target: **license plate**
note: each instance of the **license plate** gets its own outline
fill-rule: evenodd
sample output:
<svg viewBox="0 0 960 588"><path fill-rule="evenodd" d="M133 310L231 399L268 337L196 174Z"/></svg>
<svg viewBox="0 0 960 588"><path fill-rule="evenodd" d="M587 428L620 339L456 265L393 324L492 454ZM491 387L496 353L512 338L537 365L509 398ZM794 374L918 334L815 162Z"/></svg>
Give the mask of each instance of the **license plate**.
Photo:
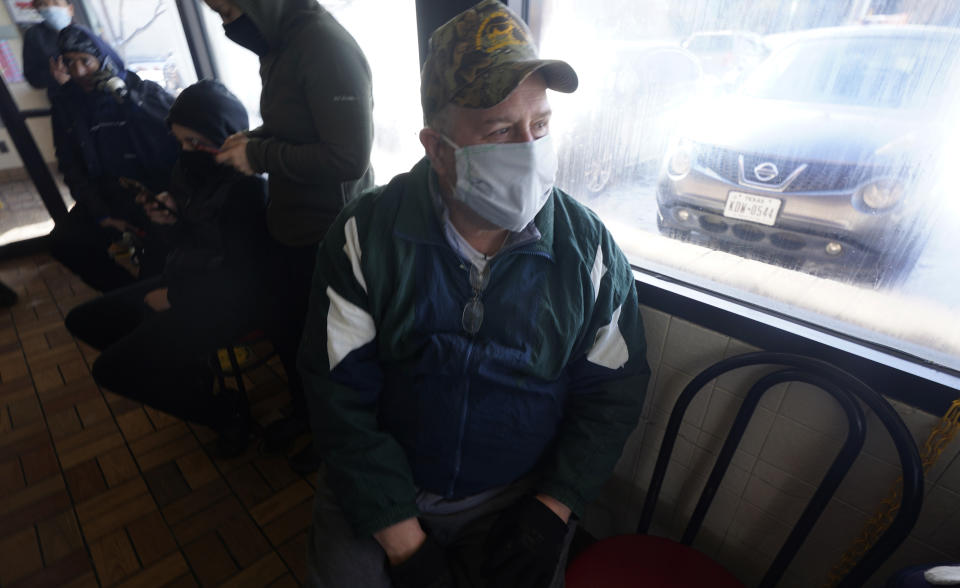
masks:
<svg viewBox="0 0 960 588"><path fill-rule="evenodd" d="M739 192L731 191L728 196L723 214L725 217L754 222L774 227L782 202L780 199Z"/></svg>

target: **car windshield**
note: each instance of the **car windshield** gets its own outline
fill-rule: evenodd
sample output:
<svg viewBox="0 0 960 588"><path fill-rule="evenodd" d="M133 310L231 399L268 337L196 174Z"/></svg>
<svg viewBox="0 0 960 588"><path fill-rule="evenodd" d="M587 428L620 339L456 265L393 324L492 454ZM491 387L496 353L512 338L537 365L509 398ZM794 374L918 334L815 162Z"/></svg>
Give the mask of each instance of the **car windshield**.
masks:
<svg viewBox="0 0 960 588"><path fill-rule="evenodd" d="M692 51L699 52L714 52L731 51L733 46L733 37L726 35L704 35L691 38L687 43L686 48Z"/></svg>
<svg viewBox="0 0 960 588"><path fill-rule="evenodd" d="M775 54L755 71L744 84L743 93L752 97L838 105L856 105L895 109L917 109L943 98L944 80L952 71L955 75L959 42L955 39L896 36L875 36L871 37L827 38L796 42Z"/></svg>

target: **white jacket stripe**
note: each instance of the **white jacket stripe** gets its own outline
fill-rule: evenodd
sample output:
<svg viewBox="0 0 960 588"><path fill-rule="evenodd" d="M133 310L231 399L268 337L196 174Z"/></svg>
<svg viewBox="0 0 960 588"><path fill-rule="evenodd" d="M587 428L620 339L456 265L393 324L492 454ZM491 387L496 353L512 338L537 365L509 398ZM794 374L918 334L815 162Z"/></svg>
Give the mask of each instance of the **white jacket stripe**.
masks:
<svg viewBox="0 0 960 588"><path fill-rule="evenodd" d="M357 281L366 293L367 288L360 264L362 252L360 247L356 217L351 217L346 222L344 227L345 235L345 243L343 248L344 252L350 260L354 276Z"/></svg>
<svg viewBox="0 0 960 588"><path fill-rule="evenodd" d="M590 275L594 296L594 303L597 299L599 294L602 279L607 270L604 264L604 258L602 248L602 246L598 246L594 264L591 271Z"/></svg>
<svg viewBox="0 0 960 588"><path fill-rule="evenodd" d="M629 351L625 340L620 332L618 324L622 309L622 305L615 310L609 324L598 329L593 345L587 356L587 360L597 365L611 369L618 369L624 366L629 359Z"/></svg>
<svg viewBox="0 0 960 588"><path fill-rule="evenodd" d="M334 369L348 354L374 340L376 333L373 317L363 309L344 298L328 286L326 292L329 300L329 307L327 321L327 347L330 372Z"/></svg>

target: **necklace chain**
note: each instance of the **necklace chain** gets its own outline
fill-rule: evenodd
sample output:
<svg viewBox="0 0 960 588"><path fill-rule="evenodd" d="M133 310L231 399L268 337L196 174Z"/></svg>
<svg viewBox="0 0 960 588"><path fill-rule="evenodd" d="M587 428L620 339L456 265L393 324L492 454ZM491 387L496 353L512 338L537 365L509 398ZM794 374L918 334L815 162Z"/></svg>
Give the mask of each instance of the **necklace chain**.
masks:
<svg viewBox="0 0 960 588"><path fill-rule="evenodd" d="M505 234L503 239L498 247L489 255L484 254L484 260L488 260L496 255L504 246L510 235L510 231L508 229Z"/></svg>

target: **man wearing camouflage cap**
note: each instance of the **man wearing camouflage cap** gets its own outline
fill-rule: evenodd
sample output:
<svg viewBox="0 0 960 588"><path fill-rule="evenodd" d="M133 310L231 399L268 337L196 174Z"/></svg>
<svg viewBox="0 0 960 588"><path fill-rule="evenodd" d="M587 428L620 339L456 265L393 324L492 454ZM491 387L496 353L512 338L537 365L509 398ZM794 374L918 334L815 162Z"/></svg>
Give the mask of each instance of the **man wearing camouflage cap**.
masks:
<svg viewBox="0 0 960 588"><path fill-rule="evenodd" d="M648 378L643 331L630 267L605 228L590 211L553 186L557 160L549 133L550 111L545 90L574 91L578 80L568 63L539 59L526 26L499 1L484 0L435 31L422 73L421 93L426 126L419 135L427 157L385 186L346 205L321 246L299 364L307 389L317 447L323 456L308 550L309 586L421 587L460 586L533 587L562 586L566 554L575 520L611 472L626 439L638 421Z"/></svg>

